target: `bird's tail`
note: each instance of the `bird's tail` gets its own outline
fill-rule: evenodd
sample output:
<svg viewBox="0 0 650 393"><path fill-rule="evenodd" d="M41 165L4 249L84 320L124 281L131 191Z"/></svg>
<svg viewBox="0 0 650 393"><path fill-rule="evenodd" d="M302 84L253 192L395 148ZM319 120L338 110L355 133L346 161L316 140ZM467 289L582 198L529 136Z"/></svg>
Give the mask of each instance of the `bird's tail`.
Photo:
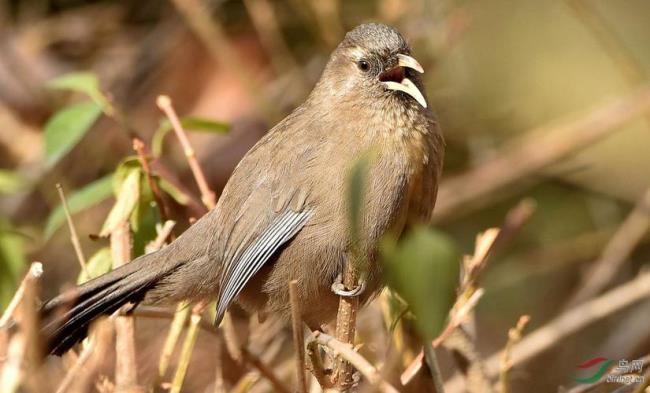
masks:
<svg viewBox="0 0 650 393"><path fill-rule="evenodd" d="M181 262L166 261L158 255L164 250L142 256L110 272L83 284L69 293L62 294L44 304L41 311L41 320L44 321L41 330L43 340L47 353L60 355L87 336L89 324L101 315L111 314L127 303L139 303L148 291L156 287L159 282L177 269Z"/></svg>

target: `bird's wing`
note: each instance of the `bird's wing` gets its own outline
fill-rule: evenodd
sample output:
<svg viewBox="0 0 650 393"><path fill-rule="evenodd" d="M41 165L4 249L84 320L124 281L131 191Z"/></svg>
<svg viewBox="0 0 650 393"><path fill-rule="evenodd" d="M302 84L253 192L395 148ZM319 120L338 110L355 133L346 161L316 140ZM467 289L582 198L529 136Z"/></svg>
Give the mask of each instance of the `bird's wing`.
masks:
<svg viewBox="0 0 650 393"><path fill-rule="evenodd" d="M250 279L273 255L281 246L292 238L301 229L312 214L313 210L307 209L297 212L287 209L277 215L254 241L252 241L236 260L229 264L229 268L224 277L220 295L217 305L216 325L220 322L229 305L239 294Z"/></svg>

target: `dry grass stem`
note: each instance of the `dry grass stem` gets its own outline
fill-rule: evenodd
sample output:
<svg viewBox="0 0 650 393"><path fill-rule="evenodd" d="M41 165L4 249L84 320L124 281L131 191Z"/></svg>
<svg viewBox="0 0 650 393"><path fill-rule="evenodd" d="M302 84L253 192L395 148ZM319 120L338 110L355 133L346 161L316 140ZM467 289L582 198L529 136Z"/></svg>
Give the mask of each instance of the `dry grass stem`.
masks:
<svg viewBox="0 0 650 393"><path fill-rule="evenodd" d="M575 120L566 121L557 125L547 125L531 131L494 154L494 159L464 173L450 178L441 183L434 215L434 220L444 219L463 208L464 214L477 204L486 202L486 196L522 178L532 174L607 136L627 122L647 112L650 107L650 86L646 85L610 103L604 104Z"/></svg>
<svg viewBox="0 0 650 393"><path fill-rule="evenodd" d="M301 312L298 294L297 284L297 280L292 280L289 284L289 289L291 308L293 334L293 338L296 356L296 371L298 386L298 392L303 393L307 393L307 383L305 375L305 362L304 339L304 335Z"/></svg>
<svg viewBox="0 0 650 393"><path fill-rule="evenodd" d="M69 208L63 189L60 183L57 183L56 186L63 208L66 219L69 229L71 242L75 251L78 261L82 270L86 277L90 278L91 277L87 269L86 263L86 259L83 252L76 229Z"/></svg>
<svg viewBox="0 0 650 393"><path fill-rule="evenodd" d="M115 383L117 391L130 391L138 388L137 375L137 360L135 344L135 334L134 319L129 316L118 316L115 321L116 343L116 352L120 355L116 358L115 373ZM122 222L113 231L110 236L111 248L113 263L113 268L117 268L131 261L131 236L128 222Z"/></svg>
<svg viewBox="0 0 650 393"><path fill-rule="evenodd" d="M398 393L396 389L382 378L380 373L375 367L356 351L351 344L342 342L333 337L315 330L307 340L314 341L323 346L330 348L337 355L341 357L351 364L355 368L367 379L369 383L376 387L380 392L387 393Z"/></svg>
<svg viewBox="0 0 650 393"><path fill-rule="evenodd" d="M201 318L200 312L195 312L193 311L190 320L190 324L186 334L186 337L182 348L178 365L171 385L170 393L180 393L189 365L191 357L198 335L198 331Z"/></svg>
<svg viewBox="0 0 650 393"><path fill-rule="evenodd" d="M500 393L507 393L510 391L508 383L508 373L512 367L511 356L512 347L522 339L523 330L530 321L530 316L526 315L522 315L519 319L515 327L510 329L509 329L507 342L501 356L500 370L499 375L499 389Z"/></svg>
<svg viewBox="0 0 650 393"><path fill-rule="evenodd" d="M577 287L579 288L568 303L567 309L588 299L599 293L610 281L616 274L627 260L648 231L650 227L650 189L648 189L614 234L605 247L599 259L593 263L589 269L583 276L582 281Z"/></svg>
<svg viewBox="0 0 650 393"><path fill-rule="evenodd" d="M199 164L192 146L172 105L171 100L168 96L160 95L157 100L158 107L163 111L170 121L177 137L181 145L193 175L201 193L201 199L206 207L211 210L216 206L216 198L215 194L210 188L208 184L204 173Z"/></svg>
<svg viewBox="0 0 650 393"><path fill-rule="evenodd" d="M643 273L636 278L609 291L598 297L578 305L571 309L564 312L555 318L526 336L517 344L512 347L510 359L513 366L522 364L549 349L561 343L564 338L595 322L611 315L639 301L650 297L650 273ZM501 353L495 353L485 361L486 371L489 377L496 377L499 373L501 361ZM457 376L448 382L449 387L453 391L462 385L461 378Z"/></svg>
<svg viewBox="0 0 650 393"><path fill-rule="evenodd" d="M609 291L600 296L568 310L528 335L512 348L511 360L513 365L521 364L548 349L560 343L562 339L573 333L634 303L650 296L650 273L643 273L636 278ZM492 377L498 373L500 360L499 355L495 354L486 361L487 371Z"/></svg>
<svg viewBox="0 0 650 393"><path fill-rule="evenodd" d="M175 349L183 329L187 323L190 312L188 304L182 302L177 305L176 311L173 315L171 324L162 349L158 365L158 371L159 383L164 377L168 369L174 350Z"/></svg>

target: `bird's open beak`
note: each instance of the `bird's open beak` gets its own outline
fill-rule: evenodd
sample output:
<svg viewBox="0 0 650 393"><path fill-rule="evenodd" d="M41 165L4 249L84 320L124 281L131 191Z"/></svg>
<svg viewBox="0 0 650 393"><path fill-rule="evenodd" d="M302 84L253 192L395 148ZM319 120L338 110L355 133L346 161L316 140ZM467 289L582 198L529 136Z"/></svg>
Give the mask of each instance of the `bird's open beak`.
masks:
<svg viewBox="0 0 650 393"><path fill-rule="evenodd" d="M405 68L409 68L421 73L425 72L422 67L413 57L402 54L397 54L398 62L396 67L385 71L379 76L380 81L389 89L394 90L401 91L413 97L419 104L426 108L427 104L425 99L421 92L411 80L405 76Z"/></svg>

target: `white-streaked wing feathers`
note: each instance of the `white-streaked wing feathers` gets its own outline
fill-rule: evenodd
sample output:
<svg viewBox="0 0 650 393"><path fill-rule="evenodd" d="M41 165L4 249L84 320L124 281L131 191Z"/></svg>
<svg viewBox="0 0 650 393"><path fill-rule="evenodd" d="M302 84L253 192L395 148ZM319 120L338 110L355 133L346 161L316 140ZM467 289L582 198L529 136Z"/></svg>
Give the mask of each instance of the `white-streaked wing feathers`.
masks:
<svg viewBox="0 0 650 393"><path fill-rule="evenodd" d="M277 215L264 232L256 239L250 245L233 264L225 280L217 306L216 324L220 322L229 305L239 294L250 279L269 259L280 247L294 236L301 229L312 214L311 208L298 212L287 210Z"/></svg>

